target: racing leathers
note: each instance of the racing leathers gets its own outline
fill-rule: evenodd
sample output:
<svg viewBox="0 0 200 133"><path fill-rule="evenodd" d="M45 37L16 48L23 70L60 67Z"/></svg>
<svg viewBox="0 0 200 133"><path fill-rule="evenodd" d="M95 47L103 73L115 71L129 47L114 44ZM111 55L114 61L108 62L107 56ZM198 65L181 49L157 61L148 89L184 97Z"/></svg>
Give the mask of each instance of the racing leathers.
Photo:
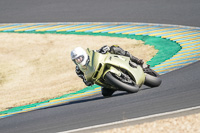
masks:
<svg viewBox="0 0 200 133"><path fill-rule="evenodd" d="M116 45L113 45L110 47L106 45L102 47L98 50L95 51L98 52L102 54L107 54L105 53L110 52L112 54L121 55L125 56L130 57L130 60L135 63L142 66L144 62L142 62L144 61L133 56L127 51L123 50L123 49ZM86 86L90 86L94 84L95 83L89 82L85 79L84 74L77 65L76 68L76 72L78 76L82 79ZM89 62L89 61L90 60L86 61Z"/></svg>

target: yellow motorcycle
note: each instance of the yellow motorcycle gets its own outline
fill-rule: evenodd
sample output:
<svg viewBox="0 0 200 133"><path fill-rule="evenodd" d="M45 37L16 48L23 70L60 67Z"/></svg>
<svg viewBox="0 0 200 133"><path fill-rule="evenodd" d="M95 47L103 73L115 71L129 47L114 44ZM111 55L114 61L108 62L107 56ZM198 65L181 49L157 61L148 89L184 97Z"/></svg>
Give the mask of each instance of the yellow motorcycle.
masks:
<svg viewBox="0 0 200 133"><path fill-rule="evenodd" d="M87 49L87 51L86 51L89 56L89 61L90 59L89 65L88 63L86 67L80 67L81 71L83 72L86 79L86 80L94 83L98 85L102 86L103 90L102 91L102 95L107 96L111 96L114 92L118 90L122 91L126 91L130 93L134 93L139 91L139 89L143 84L152 87L156 87L160 85L161 84L161 80L158 73L157 73L153 70L149 68L148 67L148 71L144 71L142 67L133 62L131 62L130 58L125 56L108 53L104 54L99 53L93 50Z"/></svg>

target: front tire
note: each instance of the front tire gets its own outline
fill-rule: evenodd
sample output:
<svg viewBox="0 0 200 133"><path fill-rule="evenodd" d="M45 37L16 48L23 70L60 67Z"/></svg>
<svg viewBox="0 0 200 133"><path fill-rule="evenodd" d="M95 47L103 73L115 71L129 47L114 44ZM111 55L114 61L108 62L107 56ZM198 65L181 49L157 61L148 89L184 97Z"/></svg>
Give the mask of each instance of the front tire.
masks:
<svg viewBox="0 0 200 133"><path fill-rule="evenodd" d="M130 93L135 93L139 91L139 86L135 84L136 85L131 84L128 84L121 81L116 78L109 72L105 75L105 80L110 84L114 86L114 87L120 89L118 90L126 91Z"/></svg>

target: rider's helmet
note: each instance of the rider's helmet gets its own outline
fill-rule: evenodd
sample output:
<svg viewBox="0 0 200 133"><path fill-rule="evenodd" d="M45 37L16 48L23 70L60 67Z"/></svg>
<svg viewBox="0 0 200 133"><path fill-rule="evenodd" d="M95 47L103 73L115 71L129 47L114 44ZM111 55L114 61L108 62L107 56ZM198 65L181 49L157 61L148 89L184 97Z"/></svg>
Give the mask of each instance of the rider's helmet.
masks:
<svg viewBox="0 0 200 133"><path fill-rule="evenodd" d="M88 59L88 55L84 49L80 47L79 47L75 48L75 49L71 51L71 57L72 61L76 62L75 63L75 64L79 64L83 66L86 65Z"/></svg>

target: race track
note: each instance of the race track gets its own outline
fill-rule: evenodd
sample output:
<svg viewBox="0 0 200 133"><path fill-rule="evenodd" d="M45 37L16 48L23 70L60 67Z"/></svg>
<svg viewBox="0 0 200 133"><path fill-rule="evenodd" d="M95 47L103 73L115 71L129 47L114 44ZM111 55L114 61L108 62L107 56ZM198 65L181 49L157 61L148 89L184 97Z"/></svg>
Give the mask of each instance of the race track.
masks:
<svg viewBox="0 0 200 133"><path fill-rule="evenodd" d="M120 93L115 94L112 98L103 98L100 94L89 97L84 99L78 100L74 102L63 104L39 110L20 114L0 120L1 124L0 126L1 132L8 133L14 132L25 133L29 133L36 132L45 133L62 131L75 129L90 126L133 118L155 114L160 113L172 111L191 107L200 106L200 99L199 95L200 91L199 86L199 81L200 61L175 71L166 74L161 77L163 81L162 85L160 87L151 89L145 87L139 92L134 94Z"/></svg>
<svg viewBox="0 0 200 133"><path fill-rule="evenodd" d="M56 0L19 0L15 1L11 0L0 0L0 23L20 23L43 22L131 22L154 23L171 24L178 25L182 25L200 27L200 20L199 18L200 14L199 10L200 4L199 0L168 0L170 1L162 0L153 0L149 1L145 0L108 0Z"/></svg>
<svg viewBox="0 0 200 133"><path fill-rule="evenodd" d="M200 87L199 83L200 75L200 61L192 64L168 73L161 76L163 81L161 86L153 89L144 86L140 92L133 94L129 94L121 92L117 93L111 98L103 98L100 94L92 96L79 100L54 106L47 108L19 114L9 117L0 120L0 132L5 133L29 133L38 132L42 133L57 132L81 128L100 124L145 116L193 107L200 106ZM86 0L83 2L80 0L68 1L60 0L56 3L53 1L45 1L37 0L33 2L21 0L17 2L9 0L0 1L1 12L0 10L0 23L35 22L64 22L97 21L138 22L161 23L173 24L191 26L200 26L199 12L200 2L197 0L188 1L184 0L180 2L179 0L171 1L172 2L154 0L148 3L144 0L133 1L117 1L111 0L109 1L103 0L96 2L90 0Z"/></svg>

